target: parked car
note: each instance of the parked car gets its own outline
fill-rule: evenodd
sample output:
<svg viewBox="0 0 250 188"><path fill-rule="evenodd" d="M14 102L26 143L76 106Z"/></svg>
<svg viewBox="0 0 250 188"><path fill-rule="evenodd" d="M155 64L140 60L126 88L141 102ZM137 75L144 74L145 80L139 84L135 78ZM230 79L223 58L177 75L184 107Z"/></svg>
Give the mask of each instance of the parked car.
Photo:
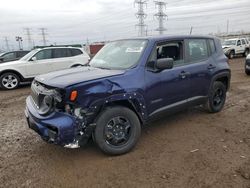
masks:
<svg viewBox="0 0 250 188"><path fill-rule="evenodd" d="M246 57L249 53L249 44L247 40L248 39L242 38L236 38L232 39L229 39L224 41L222 46L225 54L227 57L231 59L237 55L241 55L241 54Z"/></svg>
<svg viewBox="0 0 250 188"><path fill-rule="evenodd" d="M226 100L226 94L230 84L230 71L227 58L224 54L219 39L213 37L195 36L173 36L165 37L161 36L120 40L109 43L103 47L91 61L88 67L82 67L78 69L70 69L37 76L34 80L31 87L32 93L27 99L25 113L29 127L37 132L45 141L71 148L83 146L91 136L102 151L108 154L118 155L129 151L136 145L141 133L141 126L153 119L191 106L202 105L211 113L215 113L221 111Z"/></svg>
<svg viewBox="0 0 250 188"><path fill-rule="evenodd" d="M19 59L26 55L26 54L30 52L31 51L25 51L21 50L19 51L14 51L2 53L0 55L0 63L5 62L14 61Z"/></svg>
<svg viewBox="0 0 250 188"><path fill-rule="evenodd" d="M27 81L31 81L35 76L46 73L50 72L69 68L78 66L85 65L89 62L90 57L84 50L80 48L70 47L47 47L49 48L36 49L27 54L18 61L9 62L0 64L0 87L4 89L8 89L8 90L17 88L21 82Z"/></svg>
<svg viewBox="0 0 250 188"><path fill-rule="evenodd" d="M248 55L246 59L245 66L245 73L248 75L250 75L250 55Z"/></svg>

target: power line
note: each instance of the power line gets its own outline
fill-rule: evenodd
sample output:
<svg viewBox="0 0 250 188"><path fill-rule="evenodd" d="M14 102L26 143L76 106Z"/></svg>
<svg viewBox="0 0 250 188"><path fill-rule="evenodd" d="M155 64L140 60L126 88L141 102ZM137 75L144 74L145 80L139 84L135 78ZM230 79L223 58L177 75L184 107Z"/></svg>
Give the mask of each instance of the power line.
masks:
<svg viewBox="0 0 250 188"><path fill-rule="evenodd" d="M24 29L26 32L28 44L28 48L31 49L33 48L33 44L31 36L31 29L29 28L24 28Z"/></svg>
<svg viewBox="0 0 250 188"><path fill-rule="evenodd" d="M47 28L39 28L40 31L41 29L42 41L44 46L46 46L46 42L49 40L46 40L46 35L48 35L46 32Z"/></svg>
<svg viewBox="0 0 250 188"><path fill-rule="evenodd" d="M4 39L6 46L6 50L9 51L10 51L9 44L9 42L8 37L4 37Z"/></svg>
<svg viewBox="0 0 250 188"><path fill-rule="evenodd" d="M147 0L135 0L134 3L135 4L137 4L138 8L138 12L136 13L136 17L139 21L139 23L135 25L137 26L135 27L139 27L139 36L143 36L145 32L145 28L148 26L144 23L145 18L146 20L147 15L144 11L144 7L147 3Z"/></svg>
<svg viewBox="0 0 250 188"><path fill-rule="evenodd" d="M159 25L157 29L155 30L160 32L159 33L161 36L165 30L166 32L166 28L164 28L164 20L166 20L167 16L164 12L164 10L162 9L166 8L166 2L163 0L155 0L154 3L155 1L155 6L158 7L158 12L155 14L154 15L158 20L159 21Z"/></svg>

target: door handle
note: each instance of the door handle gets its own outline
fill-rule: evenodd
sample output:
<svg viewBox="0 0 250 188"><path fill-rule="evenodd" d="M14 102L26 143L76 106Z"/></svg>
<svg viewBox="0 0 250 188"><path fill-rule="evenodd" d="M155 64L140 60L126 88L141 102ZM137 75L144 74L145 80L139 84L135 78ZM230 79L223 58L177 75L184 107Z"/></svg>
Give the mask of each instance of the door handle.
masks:
<svg viewBox="0 0 250 188"><path fill-rule="evenodd" d="M186 77L190 75L190 72L182 71L179 75L179 76L181 79L185 79Z"/></svg>
<svg viewBox="0 0 250 188"><path fill-rule="evenodd" d="M209 70L215 69L217 67L211 64L206 68Z"/></svg>

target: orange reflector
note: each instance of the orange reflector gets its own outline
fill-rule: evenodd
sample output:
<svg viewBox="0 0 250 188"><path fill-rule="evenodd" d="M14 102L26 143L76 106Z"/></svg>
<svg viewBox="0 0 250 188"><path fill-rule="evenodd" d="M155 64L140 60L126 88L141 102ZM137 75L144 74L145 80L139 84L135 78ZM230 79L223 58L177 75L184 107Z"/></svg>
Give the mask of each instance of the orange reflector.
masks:
<svg viewBox="0 0 250 188"><path fill-rule="evenodd" d="M78 94L76 90L75 90L71 92L70 97L70 101L75 101L77 97Z"/></svg>

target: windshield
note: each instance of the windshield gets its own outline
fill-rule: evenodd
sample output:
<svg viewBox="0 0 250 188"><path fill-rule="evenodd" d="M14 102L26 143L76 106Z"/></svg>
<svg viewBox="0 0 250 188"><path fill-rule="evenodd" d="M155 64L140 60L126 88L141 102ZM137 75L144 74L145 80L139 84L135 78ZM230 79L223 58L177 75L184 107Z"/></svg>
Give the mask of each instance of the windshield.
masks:
<svg viewBox="0 0 250 188"><path fill-rule="evenodd" d="M20 60L27 61L36 53L40 50L38 49L34 49L36 50L33 50L20 59Z"/></svg>
<svg viewBox="0 0 250 188"><path fill-rule="evenodd" d="M235 45L236 44L236 40L227 40L223 42L223 45Z"/></svg>
<svg viewBox="0 0 250 188"><path fill-rule="evenodd" d="M127 69L137 64L146 46L147 42L147 40L119 40L121 41L117 41L111 42L104 46L96 55L91 61L90 66L99 68L110 69Z"/></svg>

